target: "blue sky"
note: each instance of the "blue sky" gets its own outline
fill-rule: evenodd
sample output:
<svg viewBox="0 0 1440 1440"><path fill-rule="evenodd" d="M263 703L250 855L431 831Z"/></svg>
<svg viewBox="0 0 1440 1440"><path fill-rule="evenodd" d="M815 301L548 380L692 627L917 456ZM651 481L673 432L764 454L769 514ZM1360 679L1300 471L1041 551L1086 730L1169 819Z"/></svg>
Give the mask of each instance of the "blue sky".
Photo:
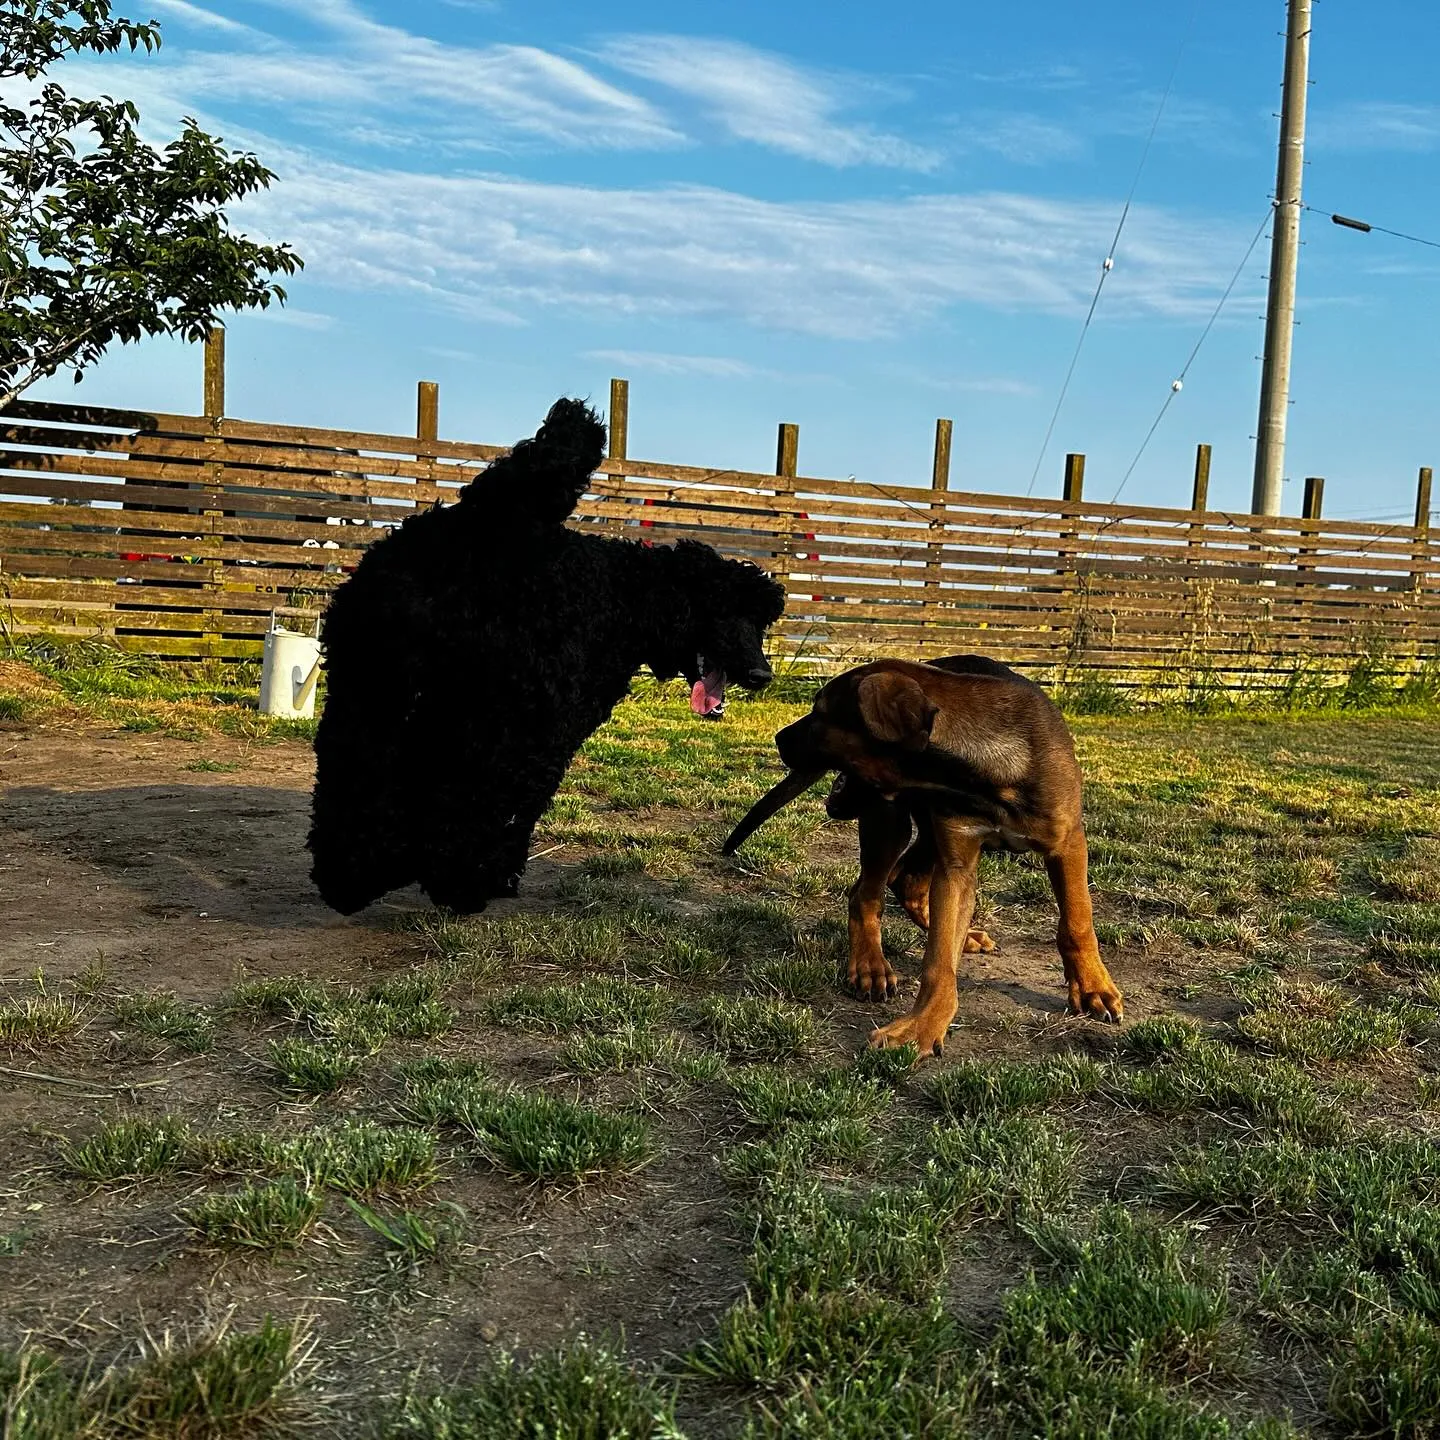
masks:
<svg viewBox="0 0 1440 1440"><path fill-rule="evenodd" d="M293 242L309 263L285 311L230 322L229 411L244 418L407 431L418 378L440 381L442 435L502 442L529 431L558 393L605 397L611 374L632 383L631 455L764 470L773 464L776 422L801 424L801 473L911 484L926 480L935 417L954 418L956 488L1025 492L1099 270L1177 54L1180 68L1036 491L1056 494L1065 450L1088 453L1087 497L1110 499L1265 214L1273 179L1284 7L1278 0L1008 5L730 0L725 6L499 0L149 0L166 38L158 58L70 63L56 78L133 97L157 139L189 113L231 143L256 149L280 177L268 195L233 212L242 229ZM1416 466L1440 463L1440 252L1306 217L1285 508L1297 511L1303 476L1326 475L1328 513L1388 517L1412 504ZM1316 0L1307 202L1440 240L1440 106L1432 96L1440 10L1400 0ZM1195 442L1215 446L1214 504L1249 506L1267 245L1262 241L1124 493L1133 502L1186 504ZM95 402L198 409L200 358L179 345L154 344L110 355L78 392Z"/></svg>

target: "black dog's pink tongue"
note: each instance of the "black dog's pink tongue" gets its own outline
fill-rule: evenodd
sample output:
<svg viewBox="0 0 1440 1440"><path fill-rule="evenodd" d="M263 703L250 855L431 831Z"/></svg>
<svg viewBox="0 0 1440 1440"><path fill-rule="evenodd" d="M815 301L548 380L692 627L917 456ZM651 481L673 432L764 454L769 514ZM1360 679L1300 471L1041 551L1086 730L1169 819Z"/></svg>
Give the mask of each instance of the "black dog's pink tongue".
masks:
<svg viewBox="0 0 1440 1440"><path fill-rule="evenodd" d="M723 703L725 688L725 672L717 669L707 673L693 686L690 698L691 710L698 716L708 716Z"/></svg>

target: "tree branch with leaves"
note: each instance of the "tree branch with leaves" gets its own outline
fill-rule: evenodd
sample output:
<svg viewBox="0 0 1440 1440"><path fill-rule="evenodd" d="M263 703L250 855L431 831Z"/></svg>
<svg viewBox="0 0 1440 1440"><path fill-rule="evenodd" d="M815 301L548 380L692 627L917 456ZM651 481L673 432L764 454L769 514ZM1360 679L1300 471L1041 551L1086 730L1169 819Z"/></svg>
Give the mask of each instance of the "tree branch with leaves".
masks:
<svg viewBox="0 0 1440 1440"><path fill-rule="evenodd" d="M223 311L263 308L286 297L275 277L293 275L304 263L287 244L263 244L231 231L224 206L268 187L275 177L254 154L229 150L187 118L178 137L158 149L140 136L140 113L129 100L73 97L47 73L71 54L158 50L159 27L113 16L111 0L0 0L0 410L38 380L69 369L77 382L110 345L163 334L203 340ZM23 101L8 97L27 87L35 92Z"/></svg>

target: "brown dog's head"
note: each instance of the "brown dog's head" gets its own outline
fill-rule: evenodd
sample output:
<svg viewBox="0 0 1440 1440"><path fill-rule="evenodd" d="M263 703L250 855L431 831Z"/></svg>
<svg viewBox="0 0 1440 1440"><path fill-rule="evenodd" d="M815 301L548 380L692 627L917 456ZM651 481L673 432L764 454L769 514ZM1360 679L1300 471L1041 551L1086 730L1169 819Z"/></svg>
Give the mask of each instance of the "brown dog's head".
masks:
<svg viewBox="0 0 1440 1440"><path fill-rule="evenodd" d="M928 747L938 708L912 676L881 663L850 671L827 684L817 696L810 713L778 733L775 740L781 759L791 771L822 772L837 768L868 782L882 793L891 797L903 783L898 761Z"/></svg>
<svg viewBox="0 0 1440 1440"><path fill-rule="evenodd" d="M777 733L775 746L790 773L758 801L725 843L724 853L731 854L768 818L815 783L825 772L837 769L868 783L889 799L904 785L900 760L928 747L938 708L915 679L900 667L879 662L847 672L828 683L818 694L809 714Z"/></svg>

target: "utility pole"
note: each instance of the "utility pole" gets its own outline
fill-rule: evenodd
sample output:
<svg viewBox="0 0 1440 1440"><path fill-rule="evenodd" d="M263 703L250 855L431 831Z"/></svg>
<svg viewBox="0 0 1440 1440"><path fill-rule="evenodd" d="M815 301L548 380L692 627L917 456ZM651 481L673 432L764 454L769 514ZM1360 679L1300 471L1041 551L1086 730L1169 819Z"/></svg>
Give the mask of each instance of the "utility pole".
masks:
<svg viewBox="0 0 1440 1440"><path fill-rule="evenodd" d="M1252 514L1280 514L1288 407L1302 199L1303 160L1312 0L1288 0L1288 21L1278 164L1252 508Z"/></svg>

